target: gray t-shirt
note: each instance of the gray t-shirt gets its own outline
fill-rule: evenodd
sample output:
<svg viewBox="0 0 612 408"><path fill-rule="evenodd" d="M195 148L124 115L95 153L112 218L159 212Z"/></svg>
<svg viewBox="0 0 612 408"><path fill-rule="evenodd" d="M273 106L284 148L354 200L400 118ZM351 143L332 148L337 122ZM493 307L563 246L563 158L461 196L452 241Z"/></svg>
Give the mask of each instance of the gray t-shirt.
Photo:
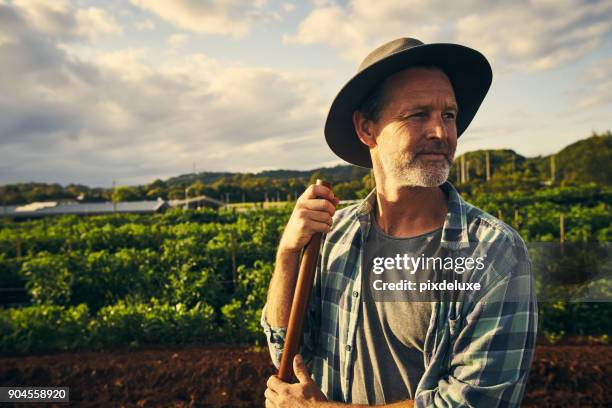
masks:
<svg viewBox="0 0 612 408"><path fill-rule="evenodd" d="M386 282L397 282L410 277L410 273L403 269L386 269L383 275L373 273L374 257L390 257L395 258L397 254L416 257L421 255L432 256L439 252L442 227L422 235L408 238L396 238L385 234L374 220L370 229L365 248L365 267L362 279L362 299L354 346L355 358L352 372L351 403L374 404L390 403L408 399L414 399L416 388L424 372L424 360L423 353L425 337L431 320L431 303L426 301L409 301L411 295L408 291L401 294L403 301L396 300L391 296L376 294L376 299L381 301L374 301L372 284L375 279L382 279ZM419 280L428 278L422 271Z"/></svg>

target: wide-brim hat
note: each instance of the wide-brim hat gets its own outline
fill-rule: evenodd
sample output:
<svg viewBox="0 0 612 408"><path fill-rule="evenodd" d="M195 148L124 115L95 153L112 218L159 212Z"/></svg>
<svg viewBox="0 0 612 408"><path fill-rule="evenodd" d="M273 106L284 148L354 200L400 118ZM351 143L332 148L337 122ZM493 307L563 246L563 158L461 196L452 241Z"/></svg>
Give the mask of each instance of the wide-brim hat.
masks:
<svg viewBox="0 0 612 408"><path fill-rule="evenodd" d="M361 167L372 168L371 158L368 147L360 141L355 131L352 119L353 113L376 86L394 73L415 66L437 66L446 73L453 87L459 111L456 118L457 136L461 136L473 119L490 87L492 80L491 66L485 57L478 51L462 45L447 43L436 43L426 44L414 38L400 38L387 43L372 51L362 62L356 75L347 82L335 98L330 108L325 125L325 136L327 143L334 153L347 162Z"/></svg>

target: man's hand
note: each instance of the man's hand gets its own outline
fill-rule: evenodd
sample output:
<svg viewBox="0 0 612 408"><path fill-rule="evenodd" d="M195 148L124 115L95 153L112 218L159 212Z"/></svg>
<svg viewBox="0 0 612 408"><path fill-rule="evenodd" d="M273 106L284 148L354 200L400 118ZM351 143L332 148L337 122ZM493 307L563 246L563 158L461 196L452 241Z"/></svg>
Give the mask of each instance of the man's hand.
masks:
<svg viewBox="0 0 612 408"><path fill-rule="evenodd" d="M330 231L332 223L332 219L339 201L339 200L328 187L314 184L308 187L303 194L299 197L279 243L279 250L289 252L299 252L310 240L313 235L317 232L326 233Z"/></svg>
<svg viewBox="0 0 612 408"><path fill-rule="evenodd" d="M327 400L325 396L311 378L307 368L299 354L293 359L293 367L295 375L299 382L295 384L290 384L282 381L275 375L270 377L267 382L267 388L264 394L266 398L265 405L266 408L310 408L320 406L320 403Z"/></svg>

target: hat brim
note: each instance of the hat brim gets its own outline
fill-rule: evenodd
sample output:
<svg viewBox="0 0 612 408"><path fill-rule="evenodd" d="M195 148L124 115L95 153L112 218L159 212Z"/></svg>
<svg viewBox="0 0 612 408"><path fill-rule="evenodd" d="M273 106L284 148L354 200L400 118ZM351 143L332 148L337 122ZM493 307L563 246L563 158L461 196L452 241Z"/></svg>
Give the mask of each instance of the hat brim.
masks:
<svg viewBox="0 0 612 408"><path fill-rule="evenodd" d="M464 132L475 116L490 87L492 80L492 70L486 58L479 52L471 48L456 44L442 43L420 45L389 55L358 73L342 88L331 105L325 124L325 139L334 153L347 162L361 167L372 168L371 158L368 147L359 140L353 125L352 116L363 100L374 88L377 84L396 72L418 65L432 65L440 67L448 76L452 84L459 109L456 121L458 138Z"/></svg>

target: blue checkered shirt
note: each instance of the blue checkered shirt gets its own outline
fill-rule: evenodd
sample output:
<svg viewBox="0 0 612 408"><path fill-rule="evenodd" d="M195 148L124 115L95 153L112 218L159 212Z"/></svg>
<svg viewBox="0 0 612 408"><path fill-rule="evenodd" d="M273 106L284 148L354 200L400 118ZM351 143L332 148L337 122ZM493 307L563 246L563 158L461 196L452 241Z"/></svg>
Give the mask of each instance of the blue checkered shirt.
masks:
<svg viewBox="0 0 612 408"><path fill-rule="evenodd" d="M481 284L480 295L458 299L432 302L432 314L424 345L424 373L417 387L415 398L415 407L519 407L522 399L535 345L538 315L531 266L525 243L516 231L498 219L463 200L449 181L440 186L448 198L448 210L443 227L440 246L452 251L472 250L485 245L490 267L472 276L472 280ZM329 400L349 403L351 394L351 374L354 361L353 347L360 308L364 245L374 216L376 193L375 188L363 201L337 211L333 218L333 229L323 237L305 324L301 352L311 370L311 376ZM274 366L279 366L287 328L269 326L263 306L261 320Z"/></svg>

